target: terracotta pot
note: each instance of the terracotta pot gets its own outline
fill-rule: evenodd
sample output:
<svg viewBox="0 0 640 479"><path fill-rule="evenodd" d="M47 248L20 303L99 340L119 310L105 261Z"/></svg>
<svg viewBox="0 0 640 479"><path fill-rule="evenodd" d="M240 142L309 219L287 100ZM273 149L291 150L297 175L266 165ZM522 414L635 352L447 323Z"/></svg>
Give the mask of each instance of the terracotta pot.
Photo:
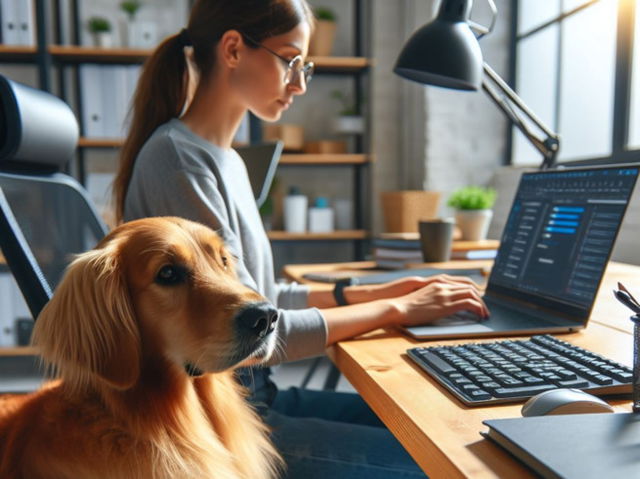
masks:
<svg viewBox="0 0 640 479"><path fill-rule="evenodd" d="M441 194L433 191L393 191L381 193L381 197L385 227L385 232L418 232L418 225L421 220L427 220L437 218Z"/></svg>
<svg viewBox="0 0 640 479"><path fill-rule="evenodd" d="M309 142L305 143L304 148L304 153L315 154L344 154L347 150L347 146L345 141L338 141L320 140L322 141Z"/></svg>
<svg viewBox="0 0 640 479"><path fill-rule="evenodd" d="M335 22L322 20L316 22L315 30L310 40L309 51L309 56L330 56L332 51L334 42L337 25Z"/></svg>

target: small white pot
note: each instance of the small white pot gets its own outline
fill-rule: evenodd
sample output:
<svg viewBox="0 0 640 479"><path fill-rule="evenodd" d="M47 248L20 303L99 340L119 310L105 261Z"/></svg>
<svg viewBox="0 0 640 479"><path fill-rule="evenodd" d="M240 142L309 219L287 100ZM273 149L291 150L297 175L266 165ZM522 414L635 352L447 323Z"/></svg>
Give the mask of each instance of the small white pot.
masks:
<svg viewBox="0 0 640 479"><path fill-rule="evenodd" d="M486 239L491 220L493 215L493 210L457 210L455 215L456 223L462 234L462 240L473 241L478 241Z"/></svg>
<svg viewBox="0 0 640 479"><path fill-rule="evenodd" d="M365 129L364 117L360 116L340 116L336 118L335 117L333 126L336 133L343 134L363 134Z"/></svg>
<svg viewBox="0 0 640 479"><path fill-rule="evenodd" d="M112 32L99 32L93 34L94 42L95 46L101 48L112 48L114 45L113 35Z"/></svg>

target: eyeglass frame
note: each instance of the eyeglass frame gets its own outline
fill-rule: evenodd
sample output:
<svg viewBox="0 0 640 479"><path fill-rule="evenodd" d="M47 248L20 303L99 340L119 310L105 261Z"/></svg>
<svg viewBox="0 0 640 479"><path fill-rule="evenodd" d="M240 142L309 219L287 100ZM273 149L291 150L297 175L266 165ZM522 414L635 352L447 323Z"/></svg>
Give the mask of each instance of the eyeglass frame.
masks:
<svg viewBox="0 0 640 479"><path fill-rule="evenodd" d="M285 73L284 84L287 85L291 84L294 78L293 74L298 75L303 74L306 86L312 79L315 68L315 64L312 62L303 62L303 59L301 55L297 55L290 60L284 57L268 47L256 41L249 36L243 33L242 35L251 43L258 47L263 49L270 53L282 61L287 65L287 70ZM294 70L293 64L299 60L302 64L302 68Z"/></svg>

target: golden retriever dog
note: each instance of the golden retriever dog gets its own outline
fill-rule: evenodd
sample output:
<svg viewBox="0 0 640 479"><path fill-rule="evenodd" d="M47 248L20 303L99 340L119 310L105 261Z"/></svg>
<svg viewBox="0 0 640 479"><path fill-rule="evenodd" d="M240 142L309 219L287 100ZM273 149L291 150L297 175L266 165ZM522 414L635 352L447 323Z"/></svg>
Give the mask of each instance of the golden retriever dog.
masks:
<svg viewBox="0 0 640 479"><path fill-rule="evenodd" d="M55 370L59 378L34 394L0 403L4 416L0 418L0 477L73 479L88 478L237 478L256 479L276 477L282 462L269 440L266 427L245 400L245 392L234 378L233 367L255 363L268 358L275 346L275 324L278 312L263 297L238 282L231 259L218 235L202 225L176 218L152 218L126 223L115 229L93 250L80 256L69 266L54 295L35 322L33 340L46 364Z"/></svg>

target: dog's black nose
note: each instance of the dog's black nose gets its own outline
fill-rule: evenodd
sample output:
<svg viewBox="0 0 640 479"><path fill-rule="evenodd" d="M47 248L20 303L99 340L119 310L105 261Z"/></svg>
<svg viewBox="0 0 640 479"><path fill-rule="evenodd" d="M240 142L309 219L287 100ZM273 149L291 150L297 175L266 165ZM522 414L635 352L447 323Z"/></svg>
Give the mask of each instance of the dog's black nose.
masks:
<svg viewBox="0 0 640 479"><path fill-rule="evenodd" d="M278 318L278 311L271 305L267 303L255 303L242 310L236 317L238 325L243 332L249 332L260 338L264 337L275 329L275 325Z"/></svg>

